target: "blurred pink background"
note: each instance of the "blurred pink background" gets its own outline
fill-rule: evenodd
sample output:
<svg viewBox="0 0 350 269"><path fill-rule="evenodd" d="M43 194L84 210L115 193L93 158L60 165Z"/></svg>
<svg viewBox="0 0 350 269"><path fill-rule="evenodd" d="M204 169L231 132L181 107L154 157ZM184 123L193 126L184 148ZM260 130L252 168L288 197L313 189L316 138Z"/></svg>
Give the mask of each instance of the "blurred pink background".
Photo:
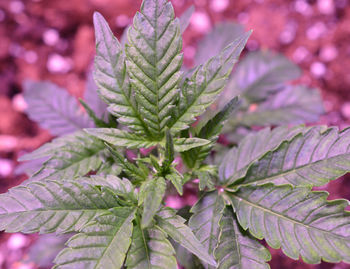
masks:
<svg viewBox="0 0 350 269"><path fill-rule="evenodd" d="M105 16L116 36L120 37L124 29L132 20L132 16L139 8L141 1L137 0L73 0L65 1L43 0L0 0L0 191L5 192L8 188L20 183L26 176L14 174L17 158L20 154L33 150L51 138L50 134L29 120L24 113L26 106L21 92L23 79L50 80L65 88L76 97L82 96L85 85L86 75L91 67L94 54L94 36L92 22L92 14L96 9ZM179 16L189 5L194 5L196 9L189 27L184 35L184 48L185 64L191 65L199 39L212 28L215 23L226 20L240 22L247 29L254 29L253 34L247 45L247 50L270 49L283 53L290 59L300 65L303 71L302 82L314 87L318 87L322 93L326 113L321 119L320 123L339 126L341 129L350 124L350 2L345 0L194 0L172 0L176 12ZM0 233L0 268L13 268L22 269L39 268L37 263L30 253L31 246L37 239L37 235L8 234ZM271 264L272 269L279 268L328 268L341 269L350 268L350 265L342 264L335 265L324 263L312 266L288 259L278 251L273 250L274 255ZM347 176L324 187L332 193L331 198L350 198L350 177ZM52 241L43 241L48 245Z"/></svg>

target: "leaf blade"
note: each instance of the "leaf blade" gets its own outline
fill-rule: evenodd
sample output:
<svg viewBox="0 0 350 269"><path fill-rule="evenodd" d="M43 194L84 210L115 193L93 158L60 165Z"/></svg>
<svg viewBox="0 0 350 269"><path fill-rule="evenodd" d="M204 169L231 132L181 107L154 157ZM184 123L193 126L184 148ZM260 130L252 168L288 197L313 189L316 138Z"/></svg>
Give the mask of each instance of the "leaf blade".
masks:
<svg viewBox="0 0 350 269"><path fill-rule="evenodd" d="M248 229L253 236L257 238L264 238L269 245L274 248L281 248L286 255L294 259L298 259L300 254L305 262L314 264L319 263L321 259L329 262L350 261L350 230L345 228L350 225L350 213L344 209L350 202L342 200L327 201L328 192L313 192L307 187L293 187L289 185L276 186L272 184L267 184L262 186L254 186L242 188L236 192L227 194L236 213L240 224L244 229ZM261 223L264 221L266 226Z"/></svg>
<svg viewBox="0 0 350 269"><path fill-rule="evenodd" d="M216 265L214 258L209 254L201 244L188 226L184 224L184 219L174 213L176 212L169 208L165 208L159 212L156 217L157 225L169 235L173 239L205 262L214 266Z"/></svg>
<svg viewBox="0 0 350 269"><path fill-rule="evenodd" d="M182 88L182 94L174 117L168 127L175 133L187 128L195 119L195 117L203 113L208 106L213 103L219 94L223 89L226 83L227 78L231 72L233 65L237 62L238 58L246 43L251 33L252 32L247 32L237 39L224 49L223 49L219 55L212 58L203 65L201 65L194 70L192 76L186 80Z"/></svg>
<svg viewBox="0 0 350 269"><path fill-rule="evenodd" d="M135 210L131 208L120 207L118 208L113 208L110 212L98 217L83 228L80 233L76 234L68 241L67 245L68 247L61 251L55 259L56 264L54 268L101 268L121 268L124 262L125 257L131 242L131 238L133 227L132 221L135 217Z"/></svg>
<svg viewBox="0 0 350 269"><path fill-rule="evenodd" d="M73 231L77 231L93 218L107 211L108 209L119 205L118 201L114 194L107 189L100 190L92 185L70 181L59 182L55 181L47 181L43 182L34 182L30 183L26 186L20 186L13 188L7 193L0 195L1 204L2 204L0 216L1 221L0 226L0 230L4 230L8 232L18 232L31 233L35 232L46 233L52 232L61 233ZM100 200L93 199L98 196Z"/></svg>
<svg viewBox="0 0 350 269"><path fill-rule="evenodd" d="M247 268L264 269L269 269L270 267L267 262L271 259L271 255L267 249L263 246L254 238L246 232L242 231L233 215L232 208L226 207L220 220L220 234L217 247L215 250L215 256L218 261L218 269L243 269Z"/></svg>

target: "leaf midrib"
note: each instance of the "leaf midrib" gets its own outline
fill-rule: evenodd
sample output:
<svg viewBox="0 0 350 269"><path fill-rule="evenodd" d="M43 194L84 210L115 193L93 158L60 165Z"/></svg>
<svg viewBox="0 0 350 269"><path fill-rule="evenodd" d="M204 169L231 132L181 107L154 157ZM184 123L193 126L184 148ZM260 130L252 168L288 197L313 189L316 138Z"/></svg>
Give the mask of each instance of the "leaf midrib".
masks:
<svg viewBox="0 0 350 269"><path fill-rule="evenodd" d="M324 162L331 161L337 158L347 156L347 154L350 158L350 153L347 152L347 153L334 156L330 158L327 158L320 160L295 167L292 169L286 170L280 173L277 173L269 176L262 179L261 180L257 179L253 181L250 181L246 183L236 185L232 185L232 187L239 188L251 185L255 183L262 184L269 182L273 182L274 179L277 179L281 177L284 177L289 174L295 173L300 177L297 173L297 171L307 167L310 166L310 168L315 165ZM310 183L306 184L304 185L309 185Z"/></svg>
<svg viewBox="0 0 350 269"><path fill-rule="evenodd" d="M333 237L336 237L342 240L346 240L348 238L347 237L332 233L326 230L321 229L317 227L314 227L304 223L291 218L283 215L280 213L273 211L270 209L263 206L258 205L249 201L246 199L239 196L234 193L230 193L231 198L232 196L236 198L236 199L244 202L250 206L257 209L261 210L266 213L273 215L280 219L283 219L289 222L291 222L295 225L298 225L303 226L307 229L313 230L317 230L322 233L327 234L328 234ZM293 231L295 228L295 226L293 226ZM235 209L234 205L232 205L234 209Z"/></svg>

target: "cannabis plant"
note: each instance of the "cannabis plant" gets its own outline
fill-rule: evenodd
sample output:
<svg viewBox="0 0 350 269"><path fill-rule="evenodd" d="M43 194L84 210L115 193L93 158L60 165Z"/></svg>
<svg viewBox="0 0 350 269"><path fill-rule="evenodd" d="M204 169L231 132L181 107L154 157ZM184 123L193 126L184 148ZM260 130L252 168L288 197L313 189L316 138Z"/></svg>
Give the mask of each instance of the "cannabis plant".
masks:
<svg viewBox="0 0 350 269"><path fill-rule="evenodd" d="M293 89L285 81L295 78L298 70L286 67L283 58L260 53L249 56L229 79L236 85L229 95L241 94L243 101L234 96L208 110L224 89L233 68L251 33L242 33L232 42L216 44L221 50L190 70L181 69L183 60L181 34L188 24L190 11L179 19L174 17L173 6L166 0L144 0L128 31L125 45L120 44L101 15L95 13L96 51L94 77L98 94L106 106L98 100L91 82L85 100L81 102L86 112L81 111L75 99L49 82L27 82L25 95L30 107L29 116L57 135L62 135L31 153L22 156L22 160L35 160L43 166L21 185L0 196L0 229L8 232L74 234L55 260L55 268L177 268L177 262L186 268L269 268L270 253L258 239L264 239L271 248L279 248L292 259L302 258L307 263L350 261L350 213L344 209L349 203L344 200L327 201L327 192L312 191L312 186L320 186L350 171L350 129L339 131L335 128L301 126L268 128L246 132L220 160L213 158L217 153L216 142L226 120L236 122L227 129L235 132L237 125L252 126L304 121L310 119L297 112L278 118L271 111L297 104L307 111L308 107L298 98L308 91ZM188 185L198 184L200 199L188 212L185 207L178 212L166 206L166 196L175 191L182 196ZM259 106L260 120L241 120L254 111L248 108L253 104ZM309 117L317 118L321 110L309 110ZM264 123L261 114L270 110L270 116ZM286 74L273 76L267 70L274 70ZM272 98L277 99L268 106L263 104Z"/></svg>

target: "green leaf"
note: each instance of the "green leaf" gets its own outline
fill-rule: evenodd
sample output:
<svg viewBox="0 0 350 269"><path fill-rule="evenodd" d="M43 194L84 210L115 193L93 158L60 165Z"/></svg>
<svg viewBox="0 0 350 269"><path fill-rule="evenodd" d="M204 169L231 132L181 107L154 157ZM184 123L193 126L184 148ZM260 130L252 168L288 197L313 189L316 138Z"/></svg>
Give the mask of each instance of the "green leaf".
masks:
<svg viewBox="0 0 350 269"><path fill-rule="evenodd" d="M186 164L190 168L199 167L211 151L213 146L219 135L225 122L229 116L238 105L238 99L239 98L235 97L219 112L212 118L205 123L201 128L197 136L203 139L208 139L212 142L208 144L201 147L198 147L182 153L181 155Z"/></svg>
<svg viewBox="0 0 350 269"><path fill-rule="evenodd" d="M94 70L94 78L98 88L98 92L102 99L109 105L108 108L109 112L116 116L118 118L118 122L129 127L131 129L137 133L149 135L148 129L141 116L133 96L131 87L126 69L125 57L120 44L113 34L107 23L100 13L94 12L94 21L96 41L96 52Z"/></svg>
<svg viewBox="0 0 350 269"><path fill-rule="evenodd" d="M103 187L107 187L114 193L118 196L121 197L129 198L131 200L135 202L137 201L135 190L132 184L129 180L125 178L121 179L113 175L100 176L98 175L93 175L89 177L85 177L77 179L77 182L81 184L81 183L85 183L90 185Z"/></svg>
<svg viewBox="0 0 350 269"><path fill-rule="evenodd" d="M224 87L231 71L246 43L249 37L251 32L247 32L228 46L217 55L209 60L203 65L201 65L194 70L190 78L185 80L184 84L182 87L182 93L174 115L169 125L173 133L186 129L190 124L194 122L196 117L203 113L208 106L213 103Z"/></svg>
<svg viewBox="0 0 350 269"><path fill-rule="evenodd" d="M141 7L141 11L136 14L133 21L133 25L128 32L128 39L129 43L125 45L127 60L127 69L130 76L132 85L135 90L138 105L145 122L154 137L162 138L164 130L171 116L171 112L174 107L174 102L178 97L178 84L181 77L181 73L180 69L182 64L183 56L181 52L182 46L182 41L180 29L179 20L174 18L174 11L171 3L166 0L144 0Z"/></svg>
<svg viewBox="0 0 350 269"><path fill-rule="evenodd" d="M320 186L345 174L350 171L350 128L345 129L339 133L338 128L334 127L328 129L318 126L312 128L304 134L300 134L289 141L284 142L276 149L266 154L258 161L251 166L246 176L239 184L262 184L271 182L278 185L283 184Z"/></svg>
<svg viewBox="0 0 350 269"><path fill-rule="evenodd" d="M215 186L216 181L217 177L217 167L213 165L203 165L194 171L194 175L198 177L199 181L199 190L203 190L207 187L210 191L211 190L216 187Z"/></svg>
<svg viewBox="0 0 350 269"><path fill-rule="evenodd" d="M290 140L298 134L308 130L307 128L300 126L291 128L281 127L270 130L270 128L266 128L256 133L251 133L245 136L245 138L240 142L238 146L231 149L224 157L219 168L219 178L221 183L228 185L245 176L252 163L256 161L269 151L276 149L282 142Z"/></svg>
<svg viewBox="0 0 350 269"><path fill-rule="evenodd" d="M175 257L175 252L171 244L167 239L167 235L162 231L156 227L149 229L142 230L137 224L133 229L132 242L127 256L126 263L126 267L129 269L149 269L158 268L177 269L177 265Z"/></svg>
<svg viewBox="0 0 350 269"><path fill-rule="evenodd" d="M236 123L249 126L260 126L277 125L293 123L295 124L307 122L314 122L318 121L319 117L324 111L320 94L317 90L308 88L303 86L296 86L292 87L287 87L283 90L272 96L265 102L259 105L255 111L243 113L232 121Z"/></svg>
<svg viewBox="0 0 350 269"><path fill-rule="evenodd" d="M79 100L80 104L83 106L90 118L90 119L94 121L96 127L108 127L109 125L98 117L96 114L89 106L84 100L80 99Z"/></svg>
<svg viewBox="0 0 350 269"><path fill-rule="evenodd" d="M157 225L164 231L174 240L195 255L203 261L215 267L216 263L213 257L209 254L205 248L196 237L188 226L184 224L185 220L182 217L178 216L174 210L169 208L164 208L156 215Z"/></svg>
<svg viewBox="0 0 350 269"><path fill-rule="evenodd" d="M183 178L182 174L176 171L176 169L171 169L170 173L166 175L166 179L170 180L171 182L174 186L179 194L182 195L183 193Z"/></svg>
<svg viewBox="0 0 350 269"><path fill-rule="evenodd" d="M193 138L174 138L174 147L175 151L180 152L186 151L191 149L194 148L206 145L210 143L210 141L205 139L195 137Z"/></svg>
<svg viewBox="0 0 350 269"><path fill-rule="evenodd" d="M51 156L62 150L66 145L70 145L71 143L75 143L76 140L80 138L80 136L84 135L84 131L78 131L71 134L68 134L54 139L50 142L46 143L37 149L30 153L22 155L22 156L18 158L18 161L25 161L38 159Z"/></svg>
<svg viewBox="0 0 350 269"><path fill-rule="evenodd" d="M159 209L165 193L166 187L166 183L164 178L160 177L147 181L141 186L139 196L140 196L139 201L139 205L143 202L143 210L141 224L142 229L149 227L155 215Z"/></svg>
<svg viewBox="0 0 350 269"><path fill-rule="evenodd" d="M181 34L184 33L190 23L190 22L192 15L195 10L194 6L192 4L190 7L185 10L182 14L179 19Z"/></svg>
<svg viewBox="0 0 350 269"><path fill-rule="evenodd" d="M133 227L132 221L135 217L135 211L133 208L121 207L110 209L110 212L96 218L82 229L81 232L75 235L68 241L67 245L68 247L61 251L55 259L56 266L54 268L60 269L67 268L94 268L98 269L115 268L122 268L126 254L130 246Z"/></svg>
<svg viewBox="0 0 350 269"><path fill-rule="evenodd" d="M4 230L7 232L16 232L33 233L37 232L44 233L48 233L52 232L61 233L80 230L85 224L95 217L105 212L110 208L119 206L118 200L114 193L107 188L98 188L88 184L71 181L63 181L63 183L55 181L46 181L44 182L34 182L30 183L26 186L20 186L10 189L8 193L0 194L0 230Z"/></svg>
<svg viewBox="0 0 350 269"><path fill-rule="evenodd" d="M86 175L88 172L97 170L101 166L104 155L108 154L105 145L97 139L83 132L79 132L72 136L70 136L68 140L59 140L59 145L62 141L63 146L56 151L49 160L45 162L41 170L32 177L31 180L41 180L47 178L53 179L72 178ZM53 148L55 148L54 144Z"/></svg>
<svg viewBox="0 0 350 269"><path fill-rule="evenodd" d="M257 186L243 187L235 193L227 193L228 198L230 199L238 218L239 223L245 230L249 228L250 233L255 237L259 239L264 238L269 245L274 248L281 248L286 255L294 259L298 259L300 254L305 262L315 264L319 263L321 259L328 262L339 262L341 261L350 262L350 212L344 211L349 202L345 200L339 200L327 201L328 192L313 192L307 187L293 187L289 185L276 186L272 184L267 184L262 186Z"/></svg>
<svg viewBox="0 0 350 269"><path fill-rule="evenodd" d="M123 173L124 172L130 177L138 181L142 181L141 182L147 179L148 175L148 172L147 174L141 169L140 169L134 164L130 162L120 153L115 149L106 143L105 145L112 154L123 169Z"/></svg>
<svg viewBox="0 0 350 269"><path fill-rule="evenodd" d="M212 57L216 56L223 49L236 39L240 37L245 31L242 25L230 22L217 23L212 30L199 42L195 57L195 61L196 65L202 64Z"/></svg>
<svg viewBox="0 0 350 269"><path fill-rule="evenodd" d="M231 98L234 96L241 95L251 102L262 100L266 98L270 94L284 88L285 83L291 80L293 80L299 77L301 73L299 67L285 57L285 56L268 51L264 51L262 52L258 52L250 53L239 63L227 86L228 92L229 95L224 98Z"/></svg>
<svg viewBox="0 0 350 269"><path fill-rule="evenodd" d="M148 148L152 146L157 146L157 141L151 141L146 137L125 131L113 128L90 128L88 129L84 129L87 133L104 141L113 145L121 147L126 147L131 149L136 148Z"/></svg>
<svg viewBox="0 0 350 269"><path fill-rule="evenodd" d="M166 131L166 138L164 160L162 164L164 170L167 171L174 160L174 145L173 138L168 128Z"/></svg>
<svg viewBox="0 0 350 269"><path fill-rule="evenodd" d="M225 202L220 194L219 196L217 191L204 194L198 202L192 207L191 211L193 214L189 221L189 225L192 230L202 245L209 254L213 254L216 247L218 243L219 233L219 221L222 215L225 206Z"/></svg>
<svg viewBox="0 0 350 269"><path fill-rule="evenodd" d="M27 81L24 85L25 90L24 93L24 97L28 107L26 111L30 119L38 123L42 128L47 129L54 135L61 135L71 133L84 128L93 127L93 123L80 108L77 101L73 96L69 95L67 91L50 82L39 82Z"/></svg>
<svg viewBox="0 0 350 269"><path fill-rule="evenodd" d="M215 251L215 255L218 261L218 269L244 269L248 268L253 269L269 269L270 267L266 262L271 259L271 255L268 250L249 234L241 229L237 223L237 221L233 215L231 208L226 207L220 220L220 230L219 243Z"/></svg>

